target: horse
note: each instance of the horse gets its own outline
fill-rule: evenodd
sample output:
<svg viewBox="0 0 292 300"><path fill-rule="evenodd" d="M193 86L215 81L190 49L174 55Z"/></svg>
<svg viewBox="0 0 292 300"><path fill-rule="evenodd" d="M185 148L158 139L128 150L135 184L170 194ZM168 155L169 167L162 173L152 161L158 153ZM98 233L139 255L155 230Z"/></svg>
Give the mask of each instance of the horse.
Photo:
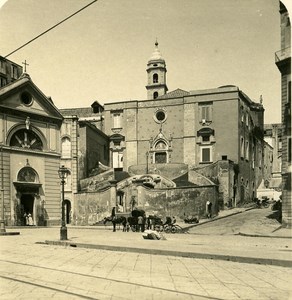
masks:
<svg viewBox="0 0 292 300"><path fill-rule="evenodd" d="M105 217L103 221L103 223L105 226L107 222L112 222L113 226L113 232L117 231L116 230L116 225L118 224L120 225L121 223L123 227L123 231L126 231L127 223L127 218L123 216L117 216L113 217L111 216L109 217Z"/></svg>

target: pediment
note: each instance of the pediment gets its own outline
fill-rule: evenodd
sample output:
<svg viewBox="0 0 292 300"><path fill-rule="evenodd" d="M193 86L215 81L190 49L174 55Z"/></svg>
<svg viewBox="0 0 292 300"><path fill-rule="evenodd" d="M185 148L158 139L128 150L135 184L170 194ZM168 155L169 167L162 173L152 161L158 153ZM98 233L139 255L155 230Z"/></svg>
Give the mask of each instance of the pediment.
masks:
<svg viewBox="0 0 292 300"><path fill-rule="evenodd" d="M44 95L44 94L32 81L28 74L23 74L19 79L8 85L0 89L0 104L1 110L4 110L17 113L35 115L46 118L47 117L51 119L60 120L60 122L63 118L61 114L57 108L53 103L51 99Z"/></svg>

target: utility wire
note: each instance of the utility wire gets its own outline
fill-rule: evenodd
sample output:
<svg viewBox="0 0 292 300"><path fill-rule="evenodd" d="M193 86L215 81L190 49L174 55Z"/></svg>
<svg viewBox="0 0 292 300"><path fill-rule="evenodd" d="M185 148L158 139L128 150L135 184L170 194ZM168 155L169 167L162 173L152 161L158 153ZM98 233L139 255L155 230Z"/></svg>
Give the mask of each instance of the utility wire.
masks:
<svg viewBox="0 0 292 300"><path fill-rule="evenodd" d="M6 58L12 54L16 52L32 42L48 32L61 24L72 17L80 12L91 5L95 2L99 1L97 0L95 0L90 3L77 11L61 21L45 31L29 41L18 48L7 55L4 57Z"/></svg>

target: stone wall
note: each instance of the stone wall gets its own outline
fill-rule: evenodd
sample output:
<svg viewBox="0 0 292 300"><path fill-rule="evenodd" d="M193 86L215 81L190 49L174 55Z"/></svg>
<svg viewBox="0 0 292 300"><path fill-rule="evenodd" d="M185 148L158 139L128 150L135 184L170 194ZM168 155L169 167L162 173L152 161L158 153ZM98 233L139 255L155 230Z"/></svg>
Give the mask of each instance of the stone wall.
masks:
<svg viewBox="0 0 292 300"><path fill-rule="evenodd" d="M210 179L215 183L217 183L219 187L220 199L219 203L220 209L224 209L224 205L225 206L229 205L229 201L233 198L234 180L234 165L232 161L226 160L222 160L215 163L199 169L199 168L194 170ZM233 201L234 203L234 198Z"/></svg>
<svg viewBox="0 0 292 300"><path fill-rule="evenodd" d="M92 225L100 221L105 217L110 215L111 207L110 203L110 199L111 189L102 192L82 193L75 194L74 211L72 219L72 225L77 225L81 226Z"/></svg>
<svg viewBox="0 0 292 300"><path fill-rule="evenodd" d="M108 188L110 185L109 181L110 181L114 179L114 171L115 170L111 169L100 174L93 176L80 180L80 187L81 191L85 191L92 192L103 189Z"/></svg>
<svg viewBox="0 0 292 300"><path fill-rule="evenodd" d="M132 198L128 197L124 204L125 209L124 213L130 212L133 207L145 210L147 215L157 215L163 218L166 216L177 216L175 217L182 220L188 216L199 216L199 218L205 217L206 213L206 204L207 200L211 201L213 205L212 207L213 215L217 215L219 210L218 199L218 195L217 187L213 185L200 187L163 189L150 189L140 185L134 185L133 183L131 190ZM72 225L80 225L78 226L92 225L100 221L105 217L110 215L113 204L111 199L116 199L116 189L112 187L104 192L80 193L76 194L74 212L72 220ZM128 201L132 201L134 196L136 202L132 203Z"/></svg>
<svg viewBox="0 0 292 300"><path fill-rule="evenodd" d="M218 203L218 194L216 190L216 186L207 186L203 187L183 188L178 188L163 190L154 190L144 188L144 201L139 200L140 206L143 202L142 206L148 214L155 214L159 215L163 217L168 216L175 216L178 218L183 219L187 216L198 216L201 218L205 216L206 212L206 203L208 200L212 202L213 215L217 215L219 210Z"/></svg>

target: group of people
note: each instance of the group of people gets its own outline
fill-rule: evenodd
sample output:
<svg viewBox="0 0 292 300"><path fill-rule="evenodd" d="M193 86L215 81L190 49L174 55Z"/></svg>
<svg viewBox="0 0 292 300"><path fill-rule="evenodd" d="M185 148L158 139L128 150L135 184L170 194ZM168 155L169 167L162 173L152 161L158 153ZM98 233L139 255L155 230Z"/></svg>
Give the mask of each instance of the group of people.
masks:
<svg viewBox="0 0 292 300"><path fill-rule="evenodd" d="M32 216L30 212L24 214L25 225L28 226L33 226L34 224L33 225L33 220Z"/></svg>

